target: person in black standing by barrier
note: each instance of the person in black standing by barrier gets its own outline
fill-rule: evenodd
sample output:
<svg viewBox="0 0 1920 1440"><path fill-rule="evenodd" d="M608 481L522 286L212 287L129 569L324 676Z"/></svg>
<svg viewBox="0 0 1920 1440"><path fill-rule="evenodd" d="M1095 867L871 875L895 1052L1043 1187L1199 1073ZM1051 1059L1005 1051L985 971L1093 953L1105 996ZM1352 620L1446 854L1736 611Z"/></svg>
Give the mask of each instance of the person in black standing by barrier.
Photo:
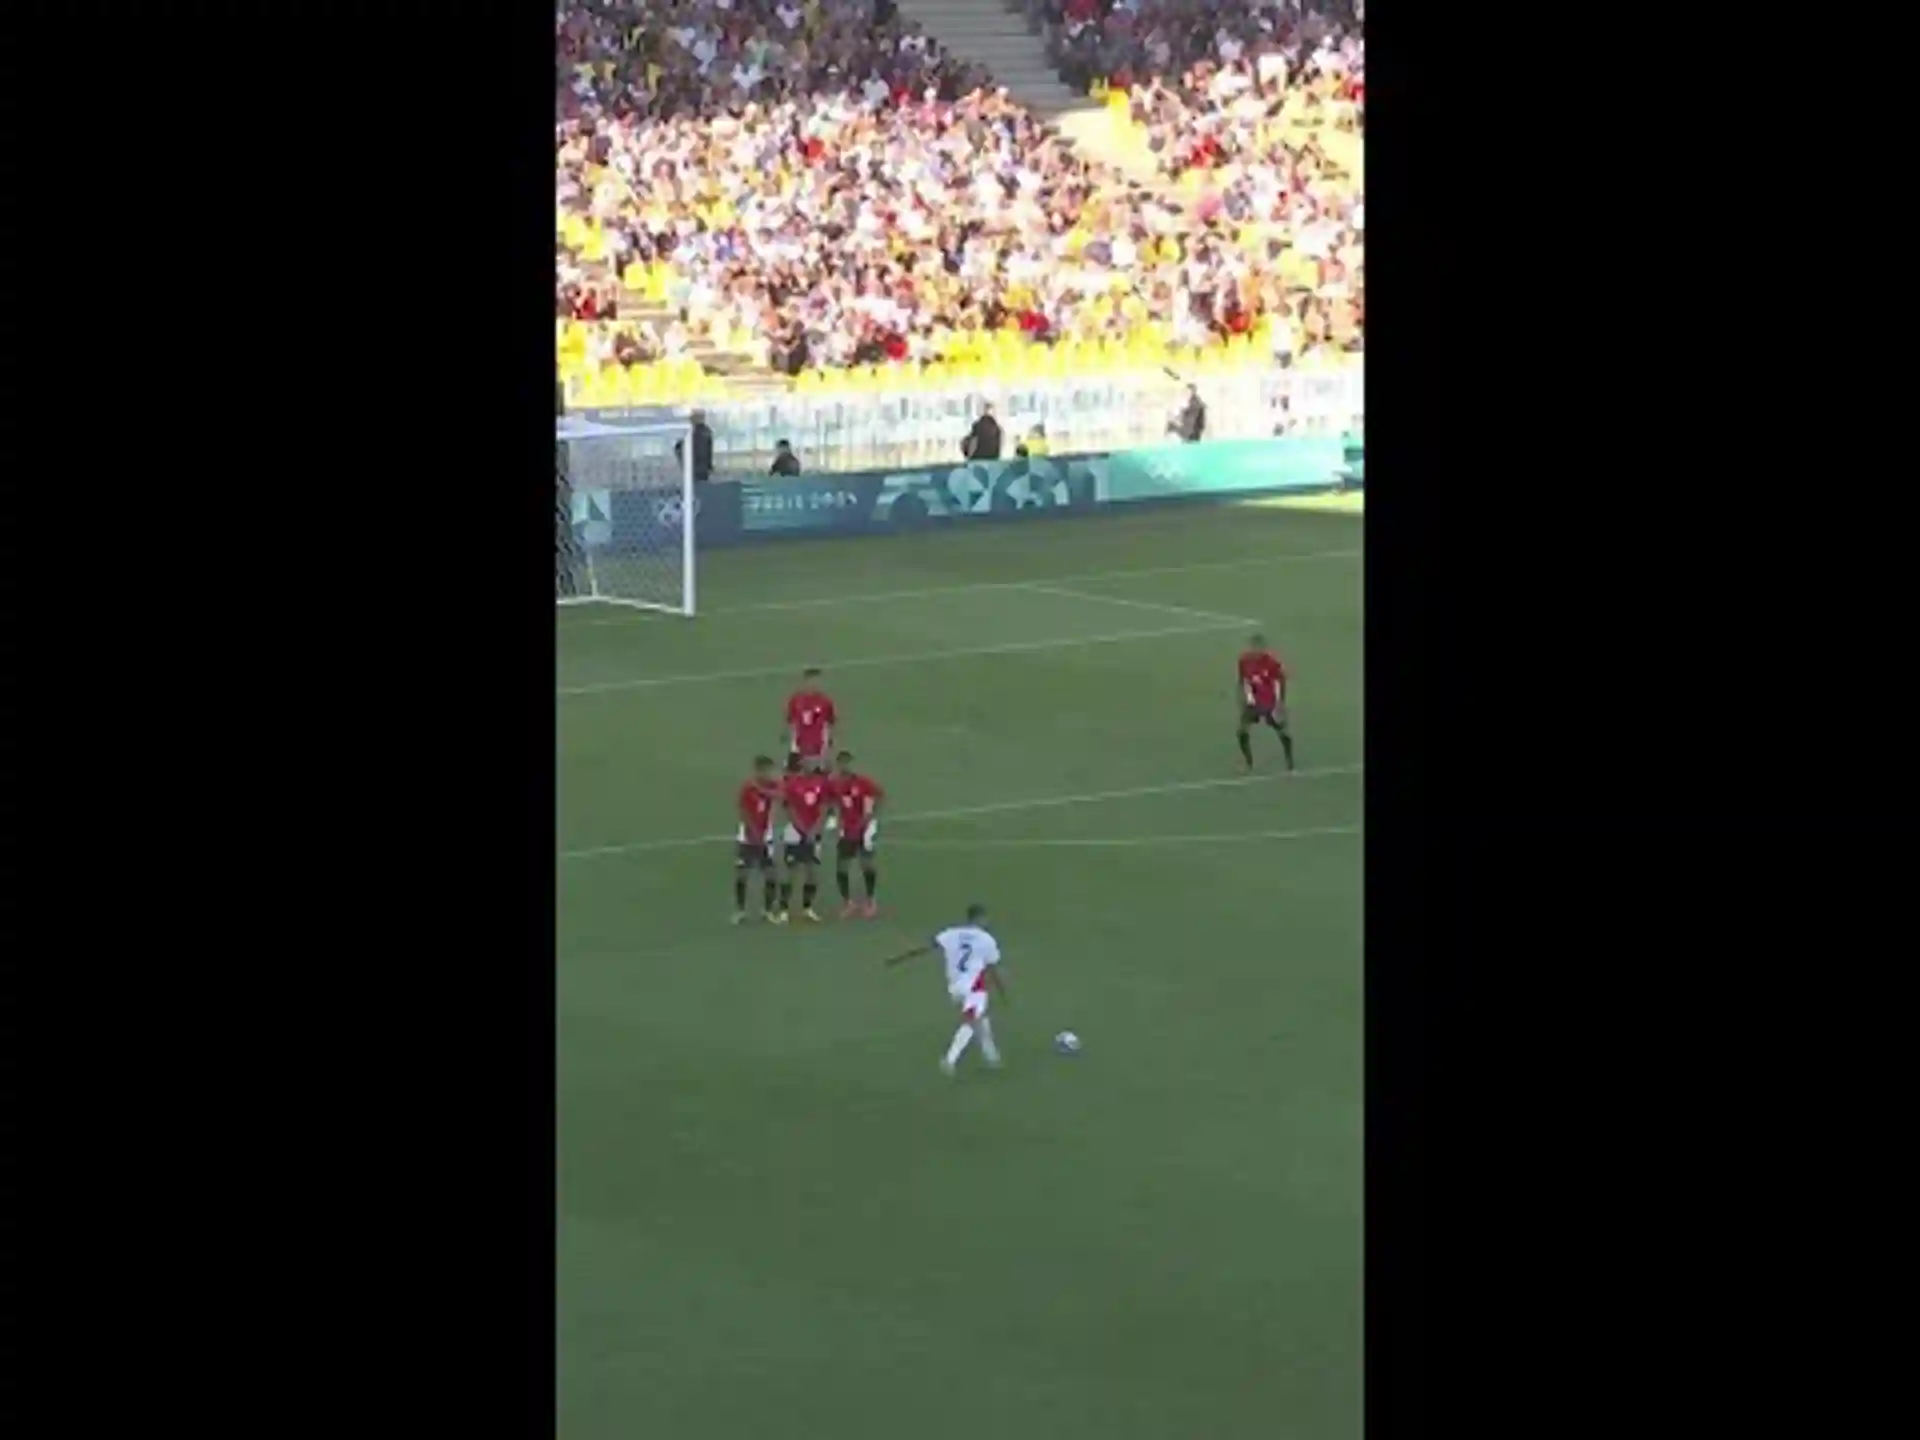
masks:
<svg viewBox="0 0 1920 1440"><path fill-rule="evenodd" d="M692 468L694 484L701 485L707 483L712 476L714 437L706 422L704 410L696 409L691 412L693 452ZM676 460L684 464L684 441L676 441L674 449Z"/></svg>
<svg viewBox="0 0 1920 1440"><path fill-rule="evenodd" d="M1206 423L1206 407L1196 386L1189 384L1187 392L1187 398L1183 406L1168 423L1167 433L1176 436L1184 443L1197 443L1204 437Z"/></svg>
<svg viewBox="0 0 1920 1440"><path fill-rule="evenodd" d="M776 442L776 453L769 472L771 476L784 477L797 476L801 474L801 466L788 440L782 439Z"/></svg>
<svg viewBox="0 0 1920 1440"><path fill-rule="evenodd" d="M1000 427L994 416L992 404L983 404L981 414L975 421L961 445L963 456L970 461L998 461L1001 455L1002 435Z"/></svg>

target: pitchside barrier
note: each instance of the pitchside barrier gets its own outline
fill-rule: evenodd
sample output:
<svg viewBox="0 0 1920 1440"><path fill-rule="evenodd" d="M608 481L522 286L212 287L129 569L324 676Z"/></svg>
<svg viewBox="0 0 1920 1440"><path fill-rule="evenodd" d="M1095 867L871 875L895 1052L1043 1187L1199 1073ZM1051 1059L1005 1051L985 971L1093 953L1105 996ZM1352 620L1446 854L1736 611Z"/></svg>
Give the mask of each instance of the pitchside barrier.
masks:
<svg viewBox="0 0 1920 1440"><path fill-rule="evenodd" d="M1342 436L1299 436L1162 445L1118 452L787 477L717 471L711 482L694 486L694 549L795 538L912 532L959 523L1074 517L1126 511L1139 506L1202 503L1275 494L1313 494L1361 488L1364 483L1364 436L1355 433ZM616 555L678 554L682 548L685 509L679 488L595 488L576 477L571 498L576 542L581 550Z"/></svg>
<svg viewBox="0 0 1920 1440"><path fill-rule="evenodd" d="M765 474L780 441L787 441L809 474L898 470L951 464L984 399L992 401L1010 454L1016 441L1042 427L1056 455L1103 456L1163 444L1170 416L1186 402L1186 381L1158 368L1139 371L1062 376L983 385L978 382L933 390L911 388L852 393L784 391L753 398L735 396L703 407L703 417L714 437L716 455L730 457L740 469ZM1279 435L1335 438L1364 425L1364 369L1352 363L1331 370L1272 366L1194 375L1208 410L1206 433L1211 440L1258 439ZM685 410L568 407L574 417L621 426L687 418Z"/></svg>

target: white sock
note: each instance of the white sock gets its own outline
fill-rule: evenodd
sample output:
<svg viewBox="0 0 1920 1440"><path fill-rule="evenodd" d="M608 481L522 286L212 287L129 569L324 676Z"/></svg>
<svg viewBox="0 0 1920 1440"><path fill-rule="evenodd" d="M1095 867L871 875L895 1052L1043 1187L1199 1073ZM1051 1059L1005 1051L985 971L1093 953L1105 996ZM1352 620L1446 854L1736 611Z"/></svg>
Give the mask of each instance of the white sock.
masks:
<svg viewBox="0 0 1920 1440"><path fill-rule="evenodd" d="M951 1066L957 1062L973 1038L975 1028L970 1024L963 1024L957 1031L949 1047L946 1057L946 1063Z"/></svg>
<svg viewBox="0 0 1920 1440"><path fill-rule="evenodd" d="M994 1039L990 1020L983 1016L976 1024L983 1057L991 1064L998 1064L1001 1057Z"/></svg>

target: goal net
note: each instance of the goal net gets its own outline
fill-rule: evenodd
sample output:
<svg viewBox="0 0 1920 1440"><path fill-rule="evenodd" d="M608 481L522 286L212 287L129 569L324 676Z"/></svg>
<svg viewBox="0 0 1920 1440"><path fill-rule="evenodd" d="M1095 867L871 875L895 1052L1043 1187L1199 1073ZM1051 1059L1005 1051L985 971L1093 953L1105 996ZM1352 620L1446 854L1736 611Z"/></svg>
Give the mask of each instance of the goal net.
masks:
<svg viewBox="0 0 1920 1440"><path fill-rule="evenodd" d="M559 605L602 603L691 615L695 613L695 503L690 426L685 420L613 425L566 416L556 420L556 600Z"/></svg>

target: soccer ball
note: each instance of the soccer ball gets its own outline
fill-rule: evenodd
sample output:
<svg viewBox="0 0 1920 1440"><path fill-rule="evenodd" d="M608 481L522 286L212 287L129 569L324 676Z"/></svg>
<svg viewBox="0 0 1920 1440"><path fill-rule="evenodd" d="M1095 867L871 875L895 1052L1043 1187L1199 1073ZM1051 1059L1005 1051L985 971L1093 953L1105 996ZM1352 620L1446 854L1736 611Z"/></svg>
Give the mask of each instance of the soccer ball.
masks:
<svg viewBox="0 0 1920 1440"><path fill-rule="evenodd" d="M1081 1043L1078 1036L1073 1031L1061 1031L1054 1038L1054 1047L1057 1053L1063 1056L1070 1056L1077 1055L1081 1049Z"/></svg>

